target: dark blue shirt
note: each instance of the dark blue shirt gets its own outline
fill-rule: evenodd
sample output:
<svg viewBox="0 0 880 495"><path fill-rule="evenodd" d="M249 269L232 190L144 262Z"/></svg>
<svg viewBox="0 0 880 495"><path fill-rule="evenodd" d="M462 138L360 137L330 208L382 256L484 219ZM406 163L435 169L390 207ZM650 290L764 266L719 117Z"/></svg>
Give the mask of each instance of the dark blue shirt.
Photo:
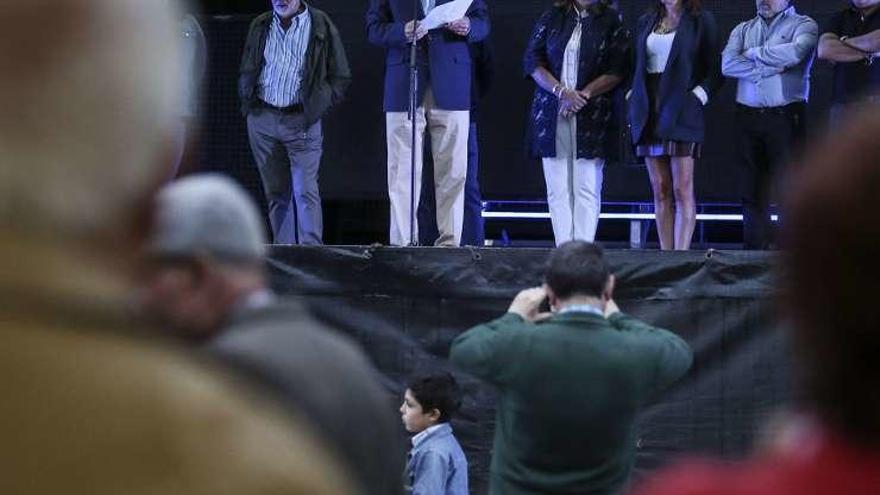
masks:
<svg viewBox="0 0 880 495"><path fill-rule="evenodd" d="M832 99L834 103L846 103L855 101L864 96L875 96L880 95L880 59L869 65L863 61L844 63L835 63L833 71ZM851 7L834 15L822 29L820 34L831 33L839 37L845 36L856 37L880 29L880 9L874 11L871 15L864 17L858 9Z"/></svg>

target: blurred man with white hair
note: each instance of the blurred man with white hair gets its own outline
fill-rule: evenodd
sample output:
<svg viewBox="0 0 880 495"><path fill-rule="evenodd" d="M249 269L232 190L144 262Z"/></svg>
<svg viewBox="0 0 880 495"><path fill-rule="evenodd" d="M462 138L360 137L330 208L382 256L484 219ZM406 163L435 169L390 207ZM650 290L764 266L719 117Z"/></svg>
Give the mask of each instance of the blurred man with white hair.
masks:
<svg viewBox="0 0 880 495"><path fill-rule="evenodd" d="M165 186L157 196L155 221L147 245L142 310L166 328L270 389L291 409L309 419L348 469L364 495L391 495L401 492L404 452L394 405L395 397L382 389L377 372L362 352L352 341L310 317L303 305L277 296L269 289L264 259L266 236L258 208L245 190L231 179L216 173L189 176Z"/></svg>
<svg viewBox="0 0 880 495"><path fill-rule="evenodd" d="M167 175L174 121L178 118L179 74L177 16L170 2L131 0L4 0L0 13L0 228L0 376L4 376L0 425L0 461L4 465L0 493L135 494L220 494L352 493L345 477L307 427L275 410L272 405L241 394L229 379L166 345L155 344L126 317L126 296L135 265L130 255L139 249L154 188Z"/></svg>

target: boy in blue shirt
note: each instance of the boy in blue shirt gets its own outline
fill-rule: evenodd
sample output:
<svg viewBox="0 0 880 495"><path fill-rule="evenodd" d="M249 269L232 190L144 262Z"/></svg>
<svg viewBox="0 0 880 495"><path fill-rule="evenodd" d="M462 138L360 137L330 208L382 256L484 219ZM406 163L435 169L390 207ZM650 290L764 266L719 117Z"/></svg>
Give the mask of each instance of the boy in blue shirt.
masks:
<svg viewBox="0 0 880 495"><path fill-rule="evenodd" d="M416 378L410 383L407 389L400 410L403 422L408 432L417 434L412 438L412 448L409 454L406 469L407 494L416 495L468 495L468 484L467 461L449 423L450 418L461 404L458 386L453 376L449 372Z"/></svg>

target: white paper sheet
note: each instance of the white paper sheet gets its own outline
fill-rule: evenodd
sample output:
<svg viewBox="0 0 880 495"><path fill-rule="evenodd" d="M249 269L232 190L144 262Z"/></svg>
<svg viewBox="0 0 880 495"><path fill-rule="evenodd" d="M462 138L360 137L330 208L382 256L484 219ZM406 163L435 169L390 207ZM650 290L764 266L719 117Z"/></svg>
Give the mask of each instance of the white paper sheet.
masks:
<svg viewBox="0 0 880 495"><path fill-rule="evenodd" d="M429 12L427 16L421 22L421 26L428 30L439 28L450 22L463 18L474 0L455 0L438 6L437 6Z"/></svg>

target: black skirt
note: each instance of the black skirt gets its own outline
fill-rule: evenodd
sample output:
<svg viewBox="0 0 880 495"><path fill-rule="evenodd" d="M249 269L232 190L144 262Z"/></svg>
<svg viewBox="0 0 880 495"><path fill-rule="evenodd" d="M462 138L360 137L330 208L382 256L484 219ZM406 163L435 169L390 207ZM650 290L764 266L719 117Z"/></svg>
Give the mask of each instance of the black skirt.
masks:
<svg viewBox="0 0 880 495"><path fill-rule="evenodd" d="M643 133L636 147L636 157L692 157L696 159L701 156L702 147L701 143L680 141L664 139L657 136L656 129L658 123L659 105L656 97L661 80L662 74L646 74L646 81L647 92L649 99L649 116Z"/></svg>

